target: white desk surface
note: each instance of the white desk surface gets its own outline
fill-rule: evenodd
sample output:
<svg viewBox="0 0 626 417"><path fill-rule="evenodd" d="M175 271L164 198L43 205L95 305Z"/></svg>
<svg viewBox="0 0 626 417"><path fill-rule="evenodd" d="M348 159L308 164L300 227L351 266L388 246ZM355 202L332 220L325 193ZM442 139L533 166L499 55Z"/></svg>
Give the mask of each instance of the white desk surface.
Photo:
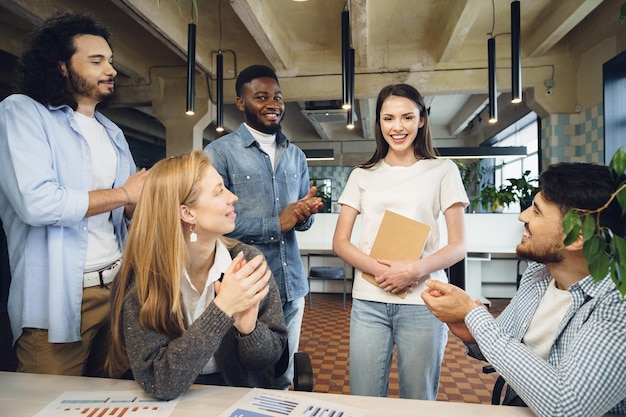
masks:
<svg viewBox="0 0 626 417"><path fill-rule="evenodd" d="M98 378L40 375L6 372L0 372L0 417L31 417L41 410L66 391L108 391L117 390L122 391L141 390L134 381ZM445 417L449 416L482 417L534 416L532 412L526 408L445 402L435 402L400 399L366 397L345 395L302 392L292 393L302 396L311 396L317 399L367 409L367 416L414 416ZM248 388L241 388L194 385L179 401L171 417L206 417L217 416L242 397L248 392Z"/></svg>

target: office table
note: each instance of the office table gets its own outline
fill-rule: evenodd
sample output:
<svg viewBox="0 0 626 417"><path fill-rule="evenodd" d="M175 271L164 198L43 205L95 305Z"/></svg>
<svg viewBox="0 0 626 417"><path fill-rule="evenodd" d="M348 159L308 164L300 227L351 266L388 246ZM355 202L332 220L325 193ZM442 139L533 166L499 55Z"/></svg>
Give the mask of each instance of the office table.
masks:
<svg viewBox="0 0 626 417"><path fill-rule="evenodd" d="M0 372L0 417L31 417L41 410L66 391L126 391L141 390L135 381L99 378L41 375L7 372ZM535 415L528 409L523 408L447 402L435 402L388 398L380 398L305 392L293 392L299 396L307 396L321 400L366 409L368 416L406 416L417 417L421 416L438 417L456 416L471 417L527 417ZM171 417L208 417L217 416L246 394L250 389L244 388L194 385L180 399Z"/></svg>

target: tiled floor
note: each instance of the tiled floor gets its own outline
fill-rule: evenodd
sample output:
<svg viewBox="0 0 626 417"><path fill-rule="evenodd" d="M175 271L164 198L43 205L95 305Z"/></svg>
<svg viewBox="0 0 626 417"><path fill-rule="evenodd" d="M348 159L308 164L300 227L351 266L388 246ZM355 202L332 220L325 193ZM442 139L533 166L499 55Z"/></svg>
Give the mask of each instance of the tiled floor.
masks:
<svg viewBox="0 0 626 417"><path fill-rule="evenodd" d="M351 303L349 299L343 311L341 294L313 294L313 308L309 310L307 298L299 350L309 353L312 362L314 377L314 391L341 394L349 394L349 374L348 370L349 354L349 320ZM493 374L489 375L482 373L483 363L468 357L465 353L465 347L454 335L450 334L441 371L441 381L437 400L476 403L490 403L491 390L496 378ZM0 344L0 370L15 370L15 354L11 350L6 313L0 317L0 322L6 326L0 326L5 332L0 332L0 341L5 342ZM398 397L398 380L394 357L394 364L391 371L389 392L391 397ZM495 315L505 306L508 300L492 300L492 311Z"/></svg>
<svg viewBox="0 0 626 417"><path fill-rule="evenodd" d="M308 300L304 317L299 350L310 354L314 375L314 391L341 394L349 394L349 321L351 302L347 303L346 310L342 309L341 294L313 294L312 309L309 309ZM491 392L496 376L492 374L483 374L482 369L483 363L467 356L462 341L450 334L443 361L440 387L437 400L448 401L491 404ZM391 371L389 392L391 397L398 397L398 379L394 356L394 364ZM505 306L508 300L492 300L492 311L495 315Z"/></svg>

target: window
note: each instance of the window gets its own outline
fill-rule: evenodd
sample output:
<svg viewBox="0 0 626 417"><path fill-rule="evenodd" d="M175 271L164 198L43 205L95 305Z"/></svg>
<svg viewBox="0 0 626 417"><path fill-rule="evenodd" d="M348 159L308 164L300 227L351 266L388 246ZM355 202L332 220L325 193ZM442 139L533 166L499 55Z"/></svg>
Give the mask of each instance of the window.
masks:
<svg viewBox="0 0 626 417"><path fill-rule="evenodd" d="M537 116L533 111L506 129L489 142L494 146L527 146L527 156L517 157L509 157L495 158L495 165L506 163L503 167L495 171L495 186L508 185L507 178L520 178L524 172L528 170L531 172L529 178L538 178L539 174L539 125ZM504 209L505 212L515 213L520 211L519 203L513 203L509 207Z"/></svg>

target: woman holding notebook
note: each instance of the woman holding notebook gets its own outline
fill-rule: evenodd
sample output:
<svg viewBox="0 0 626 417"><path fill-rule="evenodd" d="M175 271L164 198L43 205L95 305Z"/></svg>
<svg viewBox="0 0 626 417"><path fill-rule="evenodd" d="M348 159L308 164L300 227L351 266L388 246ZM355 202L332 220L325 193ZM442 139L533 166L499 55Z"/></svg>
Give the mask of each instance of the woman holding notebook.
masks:
<svg viewBox="0 0 626 417"><path fill-rule="evenodd" d="M357 166L351 173L339 201L341 208L333 240L333 249L337 255L355 268L350 337L350 377L351 395L387 396L393 349L397 349L400 397L435 401L438 391L440 368L447 339L447 327L432 315L420 297L427 279L448 281L444 269L463 259L465 255L464 210L469 203L457 167L452 161L437 158L430 131L427 111L421 94L412 86L405 84L385 86L379 93L376 109L375 133L377 146L373 156L366 162ZM362 215L360 240L358 247L349 241L358 214ZM377 253L394 254L383 259Z"/></svg>

